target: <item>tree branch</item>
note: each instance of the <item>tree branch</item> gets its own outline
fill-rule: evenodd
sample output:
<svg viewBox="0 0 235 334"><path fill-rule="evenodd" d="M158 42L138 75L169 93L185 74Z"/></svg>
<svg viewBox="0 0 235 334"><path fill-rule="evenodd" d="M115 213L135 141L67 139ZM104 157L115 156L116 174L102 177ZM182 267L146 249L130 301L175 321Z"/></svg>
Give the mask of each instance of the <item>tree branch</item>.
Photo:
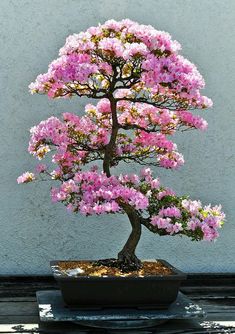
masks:
<svg viewBox="0 0 235 334"><path fill-rule="evenodd" d="M140 130L144 131L148 133L155 132L161 132L161 130L160 129L156 129L156 127L154 127L151 129L146 128L139 126L135 124L131 124L125 125L118 124L119 128L127 130L132 130L130 129L136 130L134 129L139 130Z"/></svg>
<svg viewBox="0 0 235 334"><path fill-rule="evenodd" d="M180 104L173 107L171 107L175 104L166 105L166 102L168 101L160 102L161 103L157 102L151 101L146 98L142 98L140 97L132 98L125 97L121 98L116 98L116 101L128 101L136 103L143 103L148 104L160 109L166 109L173 111L178 110L181 108L182 108ZM185 107L184 110L186 110Z"/></svg>

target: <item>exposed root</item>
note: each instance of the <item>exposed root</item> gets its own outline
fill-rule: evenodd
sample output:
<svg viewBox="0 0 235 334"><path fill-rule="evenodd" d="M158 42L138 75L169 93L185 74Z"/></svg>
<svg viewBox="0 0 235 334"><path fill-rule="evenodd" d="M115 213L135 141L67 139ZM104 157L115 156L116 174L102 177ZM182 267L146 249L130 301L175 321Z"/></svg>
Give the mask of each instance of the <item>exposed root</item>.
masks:
<svg viewBox="0 0 235 334"><path fill-rule="evenodd" d="M119 267L123 272L135 271L141 269L142 267L141 261L140 261L134 253L129 252L125 251L121 251L118 255L118 259Z"/></svg>
<svg viewBox="0 0 235 334"><path fill-rule="evenodd" d="M94 263L93 265L96 266L101 266L101 265L109 267L114 267L119 269L123 272L129 272L138 270L142 268L142 266L141 262L137 257L135 254L121 251L118 255L118 259L111 258L109 259L102 259L95 262Z"/></svg>
<svg viewBox="0 0 235 334"><path fill-rule="evenodd" d="M113 267L117 267L117 259L113 258L108 258L110 259L104 259L98 260L93 263L94 266L102 266Z"/></svg>

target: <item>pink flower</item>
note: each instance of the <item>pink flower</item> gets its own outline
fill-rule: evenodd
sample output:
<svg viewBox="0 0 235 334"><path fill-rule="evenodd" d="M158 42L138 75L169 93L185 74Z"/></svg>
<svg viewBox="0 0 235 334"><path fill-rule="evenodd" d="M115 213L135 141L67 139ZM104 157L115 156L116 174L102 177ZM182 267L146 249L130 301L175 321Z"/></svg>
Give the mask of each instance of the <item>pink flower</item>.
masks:
<svg viewBox="0 0 235 334"><path fill-rule="evenodd" d="M184 164L184 160L183 155L177 152L171 152L171 154L166 154L158 157L160 166L169 169L176 169L180 166Z"/></svg>
<svg viewBox="0 0 235 334"><path fill-rule="evenodd" d="M197 214L199 209L201 208L201 203L202 202L198 201L187 200L186 199L182 201L182 206L186 209L192 214Z"/></svg>
<svg viewBox="0 0 235 334"><path fill-rule="evenodd" d="M35 175L33 173L29 172L26 172L24 173L20 176L17 178L17 182L18 184L31 182L31 181L35 180Z"/></svg>
<svg viewBox="0 0 235 334"><path fill-rule="evenodd" d="M117 57L122 57L124 51L124 47L122 43L119 39L115 38L103 38L99 43L98 45L99 49L106 51L110 51L111 52Z"/></svg>
<svg viewBox="0 0 235 334"><path fill-rule="evenodd" d="M152 175L151 169L149 168L142 168L140 173L141 177L145 178L146 177L151 177Z"/></svg>
<svg viewBox="0 0 235 334"><path fill-rule="evenodd" d="M150 185L152 189L156 189L159 188L160 184L160 180L158 178L156 179L152 179L154 180L150 181Z"/></svg>
<svg viewBox="0 0 235 334"><path fill-rule="evenodd" d="M200 220L194 217L191 217L193 218L189 221L188 221L187 225L187 229L190 230L195 231L196 228L201 226L201 222L199 221Z"/></svg>
<svg viewBox="0 0 235 334"><path fill-rule="evenodd" d="M179 209L177 207L173 206L172 207L164 208L159 211L159 215L165 217L174 217L178 218L181 217L181 213Z"/></svg>
<svg viewBox="0 0 235 334"><path fill-rule="evenodd" d="M158 227L160 229L166 229L171 225L170 222L171 224L171 219L169 218L164 218L157 216L153 216L151 219L151 224Z"/></svg>
<svg viewBox="0 0 235 334"><path fill-rule="evenodd" d="M124 46L123 58L126 60L127 60L132 57L137 55L140 56L145 56L150 52L144 43L125 43Z"/></svg>
<svg viewBox="0 0 235 334"><path fill-rule="evenodd" d="M172 234L176 234L182 231L183 230L182 225L182 224L177 222L173 224L169 224L166 230L169 234L174 235Z"/></svg>
<svg viewBox="0 0 235 334"><path fill-rule="evenodd" d="M101 113L109 113L111 112L110 101L107 99L101 99L98 103L96 109L97 107L97 111Z"/></svg>
<svg viewBox="0 0 235 334"><path fill-rule="evenodd" d="M191 113L187 111L178 111L177 114L181 122L185 125L186 125L197 128L197 129L206 130L208 125L206 121L202 118L198 116L196 116Z"/></svg>
<svg viewBox="0 0 235 334"><path fill-rule="evenodd" d="M219 236L218 231L212 228L211 228L205 224L203 225L202 226L202 230L204 234L203 239L203 240L208 241L212 241L214 240Z"/></svg>

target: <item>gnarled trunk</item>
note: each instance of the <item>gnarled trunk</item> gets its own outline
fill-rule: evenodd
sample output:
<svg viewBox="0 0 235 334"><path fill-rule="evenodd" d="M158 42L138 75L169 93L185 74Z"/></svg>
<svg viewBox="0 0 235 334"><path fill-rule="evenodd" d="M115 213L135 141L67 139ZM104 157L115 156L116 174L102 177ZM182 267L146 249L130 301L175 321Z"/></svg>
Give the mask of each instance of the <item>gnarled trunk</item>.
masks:
<svg viewBox="0 0 235 334"><path fill-rule="evenodd" d="M103 265L111 267L118 267L121 271L126 272L134 271L140 269L142 266L140 261L135 254L135 251L141 235L141 221L135 209L127 205L122 204L123 208L127 214L132 227L132 230L128 239L121 251L118 254L118 259L112 258L106 259L102 259L95 262L95 265Z"/></svg>
<svg viewBox="0 0 235 334"><path fill-rule="evenodd" d="M136 257L135 252L138 243L140 239L141 233L141 221L138 215L137 211L127 204L121 204L121 206L128 216L130 222L132 227L132 230L130 235L122 250L118 254L118 259L108 259L98 260L94 265L104 265L112 267L117 267L126 272L129 271L137 270L141 268L141 261ZM111 177L110 169L110 165L113 156L113 152L115 148L118 131L119 127L117 115L117 100L113 96L111 91L109 98L111 108L112 120L112 129L110 138L109 142L106 146L104 154L103 167L103 171L106 173L107 177ZM112 84L115 85L115 79ZM114 73L117 75L117 72Z"/></svg>
<svg viewBox="0 0 235 334"><path fill-rule="evenodd" d="M141 262L137 257L135 254L135 251L141 235L141 225L140 218L137 213L133 208L128 207L123 209L127 212L127 214L132 227L132 230L130 235L122 250L118 253L118 261L123 271L127 271L136 270L141 268Z"/></svg>

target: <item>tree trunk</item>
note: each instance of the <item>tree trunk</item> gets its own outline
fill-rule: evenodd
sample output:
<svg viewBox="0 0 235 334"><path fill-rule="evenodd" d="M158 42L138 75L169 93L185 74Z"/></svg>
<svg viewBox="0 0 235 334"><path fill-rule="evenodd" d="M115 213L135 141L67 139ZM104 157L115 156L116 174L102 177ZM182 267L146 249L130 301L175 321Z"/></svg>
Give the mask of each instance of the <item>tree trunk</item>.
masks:
<svg viewBox="0 0 235 334"><path fill-rule="evenodd" d="M141 261L137 258L135 254L135 250L140 239L141 233L141 222L136 210L127 204L121 204L122 208L127 214L132 227L131 233L126 243L123 248L118 254L118 259L109 259L99 260L94 264L99 265L104 265L112 267L117 267L126 272L141 269ZM110 138L109 142L106 146L104 154L103 167L103 171L106 173L107 177L111 177L110 169L110 165L113 157L113 153L116 143L119 127L117 115L117 100L112 96L113 91L111 91L109 97L108 97L110 102L112 117L112 129ZM117 74L115 67L114 69L115 76L112 85L112 89L114 89L115 81Z"/></svg>
<svg viewBox="0 0 235 334"><path fill-rule="evenodd" d="M141 222L140 218L137 213L133 208L126 204L122 204L123 209L127 214L132 227L132 230L130 235L122 250L118 253L118 257L116 260L115 258L103 259L97 261L93 264L98 266L102 265L110 267L115 267L119 268L122 272L128 272L138 270L142 267L141 262L135 254L135 251L141 235Z"/></svg>
<svg viewBox="0 0 235 334"><path fill-rule="evenodd" d="M124 210L125 210L127 214L132 227L132 230L130 235L122 250L118 253L118 261L122 270L125 271L137 270L141 268L141 262L137 257L135 254L135 251L141 235L141 224L140 219L137 213L133 208L125 206Z"/></svg>
<svg viewBox="0 0 235 334"><path fill-rule="evenodd" d="M113 155L113 151L115 147L117 135L118 135L118 129L119 129L118 125L117 112L116 108L117 106L117 102L114 98L110 96L109 101L110 101L112 117L112 129L110 138L109 142L106 146L104 155L103 166L103 170L106 174L108 178L109 177L111 176L110 169L110 163L112 159Z"/></svg>

